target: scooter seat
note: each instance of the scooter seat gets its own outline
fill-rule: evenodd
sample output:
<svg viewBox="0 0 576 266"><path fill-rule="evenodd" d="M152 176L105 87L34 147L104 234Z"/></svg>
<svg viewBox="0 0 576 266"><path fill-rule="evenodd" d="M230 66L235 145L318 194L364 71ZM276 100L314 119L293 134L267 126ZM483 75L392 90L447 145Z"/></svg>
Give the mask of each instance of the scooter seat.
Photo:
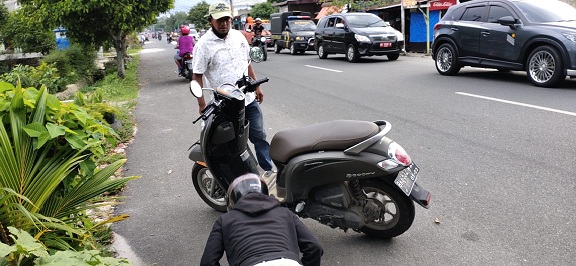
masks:
<svg viewBox="0 0 576 266"><path fill-rule="evenodd" d="M365 121L345 120L332 121L314 124L299 128L284 130L276 133L271 142L270 149L270 157L274 160L283 163L287 163L291 157L305 153L317 151L338 150L345 150L377 134L381 129L374 123Z"/></svg>

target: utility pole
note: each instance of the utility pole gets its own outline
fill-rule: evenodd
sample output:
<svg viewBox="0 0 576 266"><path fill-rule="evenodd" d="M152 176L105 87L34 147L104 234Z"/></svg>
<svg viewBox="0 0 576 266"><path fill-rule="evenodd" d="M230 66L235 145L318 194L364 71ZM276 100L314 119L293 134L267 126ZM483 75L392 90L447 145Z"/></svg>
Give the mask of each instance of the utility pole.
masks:
<svg viewBox="0 0 576 266"><path fill-rule="evenodd" d="M401 14L401 30L402 34L404 37L403 45L404 49L405 52L406 50L406 39L405 22L405 13L404 4L404 0L401 0L401 4L400 8Z"/></svg>
<svg viewBox="0 0 576 266"><path fill-rule="evenodd" d="M230 0L230 4L231 14L234 18L234 11L233 4L233 0Z"/></svg>
<svg viewBox="0 0 576 266"><path fill-rule="evenodd" d="M417 2L417 7L419 11L423 14L425 20L426 28L426 55L430 55L430 28L429 26L430 22L429 17L430 1L422 1L425 2L423 3L428 5L428 6L425 13L421 8L421 2Z"/></svg>

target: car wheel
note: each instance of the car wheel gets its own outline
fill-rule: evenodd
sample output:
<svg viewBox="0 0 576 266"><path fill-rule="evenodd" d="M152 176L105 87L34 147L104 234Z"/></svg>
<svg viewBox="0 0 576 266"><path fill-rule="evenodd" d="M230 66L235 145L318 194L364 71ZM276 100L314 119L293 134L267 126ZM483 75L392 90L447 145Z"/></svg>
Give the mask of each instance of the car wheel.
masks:
<svg viewBox="0 0 576 266"><path fill-rule="evenodd" d="M541 87L552 87L565 78L565 74L563 68L563 63L557 50L550 46L541 46L531 52L526 65L527 74L531 82L535 85Z"/></svg>
<svg viewBox="0 0 576 266"><path fill-rule="evenodd" d="M388 60L393 61L397 60L399 58L400 54L399 53L397 54L388 54L387 56Z"/></svg>
<svg viewBox="0 0 576 266"><path fill-rule="evenodd" d="M454 47L450 44L446 43L440 46L436 52L436 68L438 72L442 75L455 75L460 71L461 67L458 62L456 51Z"/></svg>
<svg viewBox="0 0 576 266"><path fill-rule="evenodd" d="M325 43L321 43L318 48L317 53L320 59L326 59L328 55L325 51L324 44Z"/></svg>
<svg viewBox="0 0 576 266"><path fill-rule="evenodd" d="M282 49L278 44L276 41L274 44L274 51L276 54L280 53L280 52Z"/></svg>
<svg viewBox="0 0 576 266"><path fill-rule="evenodd" d="M297 52L297 51L294 46L294 43L290 43L289 46L290 53L291 55L295 55Z"/></svg>
<svg viewBox="0 0 576 266"><path fill-rule="evenodd" d="M356 48L353 44L350 44L348 47L346 57L348 61L354 63L352 62L357 62L359 58L359 54Z"/></svg>

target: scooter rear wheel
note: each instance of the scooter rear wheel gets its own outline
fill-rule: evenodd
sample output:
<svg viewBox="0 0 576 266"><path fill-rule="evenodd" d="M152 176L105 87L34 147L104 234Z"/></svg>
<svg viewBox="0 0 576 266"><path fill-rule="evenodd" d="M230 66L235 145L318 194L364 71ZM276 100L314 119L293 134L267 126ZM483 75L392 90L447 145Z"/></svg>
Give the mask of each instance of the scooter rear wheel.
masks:
<svg viewBox="0 0 576 266"><path fill-rule="evenodd" d="M227 212L226 204L226 200L225 196L226 192L214 179L209 169L199 164L195 164L192 169L192 178L193 184L198 194L202 200L212 208L220 212ZM214 188L212 191L212 185L214 182Z"/></svg>
<svg viewBox="0 0 576 266"><path fill-rule="evenodd" d="M381 210L379 218L369 222L363 227L360 230L367 235L380 238L391 238L400 235L409 229L414 220L415 214L415 209L413 201L400 191L394 188L390 184L378 179L367 179L360 182L362 190L366 193L367 197L379 206Z"/></svg>

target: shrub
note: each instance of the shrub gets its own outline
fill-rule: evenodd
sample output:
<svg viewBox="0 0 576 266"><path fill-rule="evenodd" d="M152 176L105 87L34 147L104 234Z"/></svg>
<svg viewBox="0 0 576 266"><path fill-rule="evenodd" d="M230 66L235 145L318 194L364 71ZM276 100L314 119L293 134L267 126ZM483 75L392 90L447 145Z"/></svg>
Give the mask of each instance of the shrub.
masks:
<svg viewBox="0 0 576 266"><path fill-rule="evenodd" d="M95 63L96 57L96 51L91 48L85 48L79 45L72 44L67 50L54 50L41 61L51 64L54 64L64 78L65 77L68 84L80 81L92 82L94 76L97 71Z"/></svg>
<svg viewBox="0 0 576 266"><path fill-rule="evenodd" d="M46 248L27 232L18 229L13 227L8 227L12 240L13 238L14 245L7 245L0 242L0 265L7 265L34 265L38 266L45 265L90 265L94 266L103 265L110 266L133 265L125 259L120 259L102 256L99 251L95 250L71 251L58 251L51 255Z"/></svg>
<svg viewBox="0 0 576 266"><path fill-rule="evenodd" d="M11 71L0 76L0 81L4 81L15 85L19 83L24 87L38 87L45 85L51 94L65 90L65 82L60 76L58 70L52 65L45 63L41 63L38 67L34 67L27 65L18 65L11 70Z"/></svg>

